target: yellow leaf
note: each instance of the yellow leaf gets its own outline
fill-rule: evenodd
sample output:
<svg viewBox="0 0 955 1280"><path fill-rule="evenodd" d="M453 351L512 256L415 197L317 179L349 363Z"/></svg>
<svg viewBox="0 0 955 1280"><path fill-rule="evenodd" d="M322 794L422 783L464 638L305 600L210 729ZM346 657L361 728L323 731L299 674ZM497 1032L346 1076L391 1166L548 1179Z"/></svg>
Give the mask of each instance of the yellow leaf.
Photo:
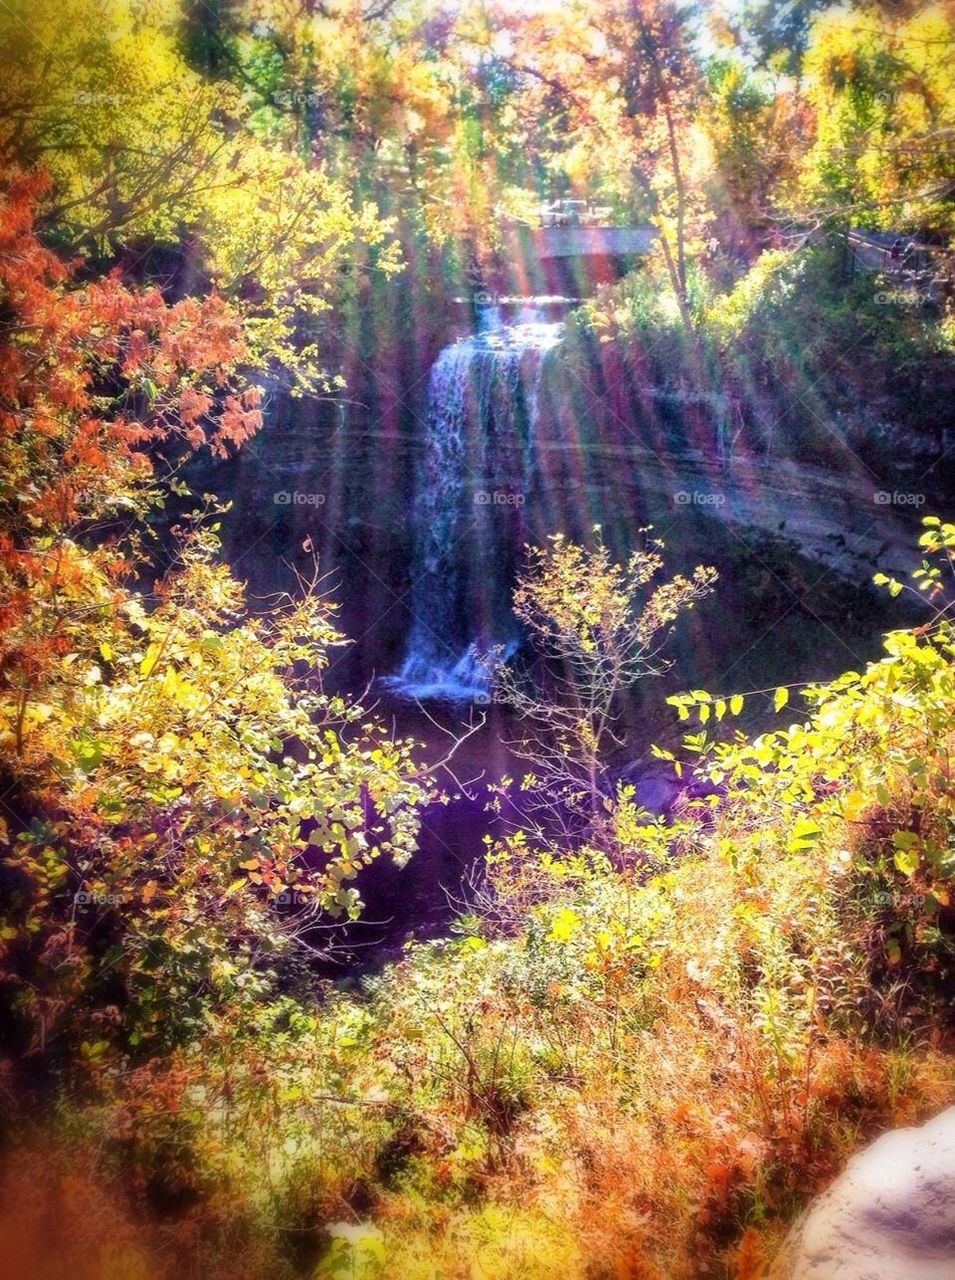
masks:
<svg viewBox="0 0 955 1280"><path fill-rule="evenodd" d="M148 677L156 666L161 650L162 645L154 642L148 646L146 654L140 664L140 671L143 676Z"/></svg>
<svg viewBox="0 0 955 1280"><path fill-rule="evenodd" d="M850 820L857 818L861 811L865 808L867 801L865 794L857 788L848 792L844 798L843 803L843 813L846 818Z"/></svg>
<svg viewBox="0 0 955 1280"><path fill-rule="evenodd" d="M576 932L580 925L580 917L571 908L563 908L555 915L548 938L553 941L566 942Z"/></svg>

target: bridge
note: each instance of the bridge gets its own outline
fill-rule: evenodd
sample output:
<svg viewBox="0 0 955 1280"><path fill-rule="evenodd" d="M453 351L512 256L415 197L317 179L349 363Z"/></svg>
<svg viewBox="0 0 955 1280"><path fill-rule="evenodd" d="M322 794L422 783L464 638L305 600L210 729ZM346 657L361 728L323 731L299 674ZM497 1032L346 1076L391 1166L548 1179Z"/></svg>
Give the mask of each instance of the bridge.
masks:
<svg viewBox="0 0 955 1280"><path fill-rule="evenodd" d="M853 227L846 236L845 255L847 275L851 278L859 271L883 274L888 295L920 305L939 304L955 283L955 250L921 242L917 238Z"/></svg>
<svg viewBox="0 0 955 1280"><path fill-rule="evenodd" d="M624 258L642 255L648 252L656 235L655 228L649 225L630 227L581 225L532 228L529 237L540 260L579 258Z"/></svg>
<svg viewBox="0 0 955 1280"><path fill-rule="evenodd" d="M599 224L591 217L563 214L559 221L541 220L544 225L514 222L503 227L504 253L521 285L513 291L527 293L569 293L576 296L586 296L599 284L616 280L650 250L657 231L650 225L619 226Z"/></svg>

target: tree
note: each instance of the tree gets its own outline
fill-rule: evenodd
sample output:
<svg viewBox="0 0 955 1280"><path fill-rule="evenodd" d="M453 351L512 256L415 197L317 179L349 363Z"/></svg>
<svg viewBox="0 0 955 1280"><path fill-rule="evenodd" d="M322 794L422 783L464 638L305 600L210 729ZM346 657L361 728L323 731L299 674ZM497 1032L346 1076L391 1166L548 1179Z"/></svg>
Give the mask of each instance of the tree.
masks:
<svg viewBox="0 0 955 1280"><path fill-rule="evenodd" d="M775 86L766 75L749 69L740 57L729 56L711 60L707 70L709 90L702 126L712 149L712 168L706 179L707 203L715 218L714 230L723 247L739 246L751 250L755 238L764 235L772 219L781 217L781 194L792 184L808 145L811 116L807 104L794 93Z"/></svg>
<svg viewBox="0 0 955 1280"><path fill-rule="evenodd" d="M34 207L47 188L42 178L14 178L6 194L0 226L0 291L3 301L0 390L3 433L0 442L0 572L4 577L5 618L30 612L45 590L55 595L72 573L70 564L79 531L114 534L89 553L104 572L121 573L125 565L122 535L156 497L156 474L170 478L185 455L204 446L221 455L240 445L260 426L259 391L241 376L247 357L240 315L216 294L168 304L157 289L129 290L115 274L83 284L75 283L75 273L39 242L34 227Z"/></svg>
<svg viewBox="0 0 955 1280"><path fill-rule="evenodd" d="M262 367L278 359L298 377L300 389L325 388L331 381L318 345L300 340L304 320L316 324L348 293L354 266L364 263L389 274L398 268L397 249L375 207L311 153L301 153L291 122L274 104L263 122L259 98L250 98L247 85L192 68L182 55L179 6L171 0L131 6L120 0L72 0L66 5L18 3L0 11L4 51L0 63L0 159L8 170L42 169L50 177L36 212L38 230L65 253L79 253L101 267L119 262L136 278L147 276L151 249L163 249L167 262L160 281L170 296L203 291L211 284L232 303L244 326L247 358Z"/></svg>
<svg viewBox="0 0 955 1280"><path fill-rule="evenodd" d="M776 67L785 74L798 76L805 53L813 20L820 11L828 7L828 0L789 0L781 5L778 0L747 0L734 24L741 44L762 64Z"/></svg>
<svg viewBox="0 0 955 1280"><path fill-rule="evenodd" d="M556 95L567 113L577 146L588 149L604 173L614 173L627 192L630 216L653 222L675 299L686 325L693 323L687 297L687 267L691 242L702 212L690 174L703 160L692 125L695 105L703 85L692 44L694 9L671 0L603 0L598 4L575 4L558 13L532 14L516 29L516 53L500 55L536 87L537 96Z"/></svg>
<svg viewBox="0 0 955 1280"><path fill-rule="evenodd" d="M936 4L909 14L876 7L833 11L819 17L813 25L804 62L805 92L815 116L814 134L796 194L804 216L889 228L925 229L948 239L955 229L953 186L950 157L955 118L955 31L950 10Z"/></svg>
<svg viewBox="0 0 955 1280"><path fill-rule="evenodd" d="M662 648L678 617L710 592L717 575L713 569L697 568L689 578L678 576L654 585L663 565L659 541L648 542L623 564L616 563L598 536L596 547L588 551L555 534L544 548L530 548L528 566L515 591L514 610L526 629L531 648L540 661L540 679L530 679L512 666L502 666L496 674L501 698L516 710L526 734L514 745L517 755L531 764L531 772L522 784L532 811L556 819L568 831L601 845L608 839L615 794L608 768L613 753L625 744L617 731L621 695L637 681L665 670Z"/></svg>
<svg viewBox="0 0 955 1280"><path fill-rule="evenodd" d="M191 1037L228 1007L269 991L282 956L319 945L317 927L331 915L356 915L362 904L354 882L361 870L382 853L403 864L415 847L421 807L437 796L431 775L413 760L411 742L393 739L363 708L324 691L322 673L341 637L315 577L301 583L300 597L248 617L241 587L216 559L215 505L202 509L165 546L148 545L143 517L179 485L176 465L193 450L237 448L259 425L258 392L241 377L245 354L240 317L216 295L167 304L156 289L130 290L113 276L83 284L36 238L32 214L38 179L14 181L0 216L0 599L0 774L3 778L0 872L7 892L0 932L0 993L23 1053L80 1055L94 1065L118 1052L148 1052ZM137 574L152 586L134 590Z"/></svg>

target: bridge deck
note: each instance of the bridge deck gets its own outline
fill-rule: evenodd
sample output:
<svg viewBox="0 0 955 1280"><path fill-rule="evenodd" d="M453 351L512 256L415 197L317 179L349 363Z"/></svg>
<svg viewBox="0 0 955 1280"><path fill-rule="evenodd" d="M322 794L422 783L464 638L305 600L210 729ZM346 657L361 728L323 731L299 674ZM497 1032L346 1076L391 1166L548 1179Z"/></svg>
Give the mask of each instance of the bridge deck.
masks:
<svg viewBox="0 0 955 1280"><path fill-rule="evenodd" d="M539 260L589 257L610 258L646 254L657 234L652 226L616 227L577 225L573 226L535 228L515 225L514 230L520 239L527 238Z"/></svg>

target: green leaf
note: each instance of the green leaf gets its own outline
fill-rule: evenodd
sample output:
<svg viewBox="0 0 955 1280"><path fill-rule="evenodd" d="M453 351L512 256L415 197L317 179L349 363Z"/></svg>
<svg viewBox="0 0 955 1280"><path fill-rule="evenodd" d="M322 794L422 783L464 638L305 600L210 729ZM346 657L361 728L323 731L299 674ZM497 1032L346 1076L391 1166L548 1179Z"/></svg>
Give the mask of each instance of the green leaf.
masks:
<svg viewBox="0 0 955 1280"><path fill-rule="evenodd" d="M908 877L912 876L918 868L919 862L919 856L917 851L913 850L897 850L894 856L894 862L896 867L900 872Z"/></svg>
<svg viewBox="0 0 955 1280"><path fill-rule="evenodd" d="M917 871L920 862L921 846L921 840L915 832L909 831L896 831L892 837L892 843L895 850L894 861L896 868L904 875L911 876Z"/></svg>
<svg viewBox="0 0 955 1280"><path fill-rule="evenodd" d="M79 769L86 774L91 773L102 761L104 753L104 746L102 742L92 739L84 738L73 744L71 749Z"/></svg>
<svg viewBox="0 0 955 1280"><path fill-rule="evenodd" d="M776 689L774 696L774 709L777 713L785 707L789 699L789 690L785 686L781 686Z"/></svg>

